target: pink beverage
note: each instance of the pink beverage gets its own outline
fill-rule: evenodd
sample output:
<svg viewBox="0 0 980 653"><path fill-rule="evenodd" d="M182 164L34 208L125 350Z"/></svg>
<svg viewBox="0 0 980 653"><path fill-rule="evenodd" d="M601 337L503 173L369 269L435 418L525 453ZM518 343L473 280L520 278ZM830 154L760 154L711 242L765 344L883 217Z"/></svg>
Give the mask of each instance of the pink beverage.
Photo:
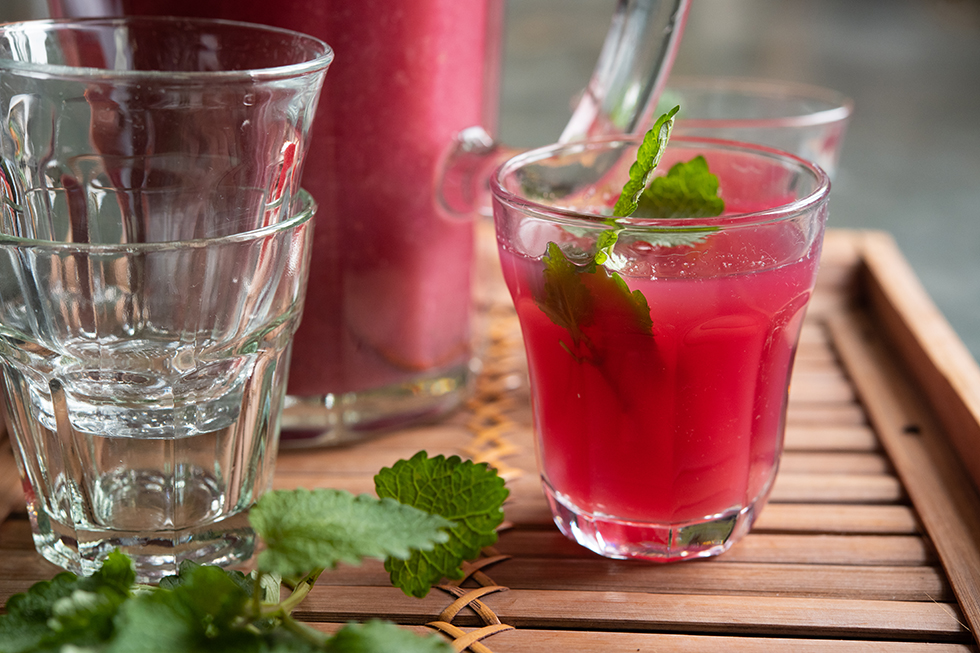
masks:
<svg viewBox="0 0 980 653"><path fill-rule="evenodd" d="M814 284L826 211L826 178L798 160L770 161L750 150L725 151L716 141L669 148L660 169L703 152L720 180L721 195L727 199L726 217L690 221L704 229L697 242L671 246L657 243L640 228L623 233L615 251L625 262L619 273L631 292L640 291L649 307L649 322L636 320L623 310L623 295L603 269L573 273L578 286L565 288L564 306L587 305L571 329L546 314L548 279L542 253L547 242L557 243L571 260L582 260L604 227L566 210L549 212L510 203L522 193L514 168L497 173L501 183L495 208L502 266L520 320L527 353L539 464L545 490L558 526L573 539L604 555L667 561L720 553L746 531L772 488L781 452L790 373L805 309ZM589 213L616 193L581 191L553 202ZM561 160L571 175L574 159L592 165L585 154ZM550 165L553 181L563 178L563 167ZM794 211L778 208L795 202ZM512 195L500 201L505 187Z"/></svg>
<svg viewBox="0 0 980 653"><path fill-rule="evenodd" d="M352 434L447 410L459 402L465 391L471 354L470 314L474 227L472 220L446 215L437 206L434 192L440 165L458 131L477 124L492 130L495 121L502 8L501 0L415 0L395 5L387 0L333 0L268 2L253 0L104 0L96 3L73 0L51 0L53 15L167 13L243 20L299 30L325 40L338 53L313 126L302 184L319 203L306 309L294 343L288 390L296 405L292 424L288 408L284 416L283 441L328 442L357 437Z"/></svg>

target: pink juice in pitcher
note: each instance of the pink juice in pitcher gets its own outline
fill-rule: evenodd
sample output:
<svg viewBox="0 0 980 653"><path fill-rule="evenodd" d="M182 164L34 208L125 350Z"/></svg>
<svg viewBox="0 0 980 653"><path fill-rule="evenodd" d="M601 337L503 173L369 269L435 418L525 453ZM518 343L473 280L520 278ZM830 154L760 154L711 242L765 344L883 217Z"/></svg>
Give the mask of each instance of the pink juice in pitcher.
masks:
<svg viewBox="0 0 980 653"><path fill-rule="evenodd" d="M692 278L625 278L631 290L640 290L649 302L653 330L641 331L611 315L603 317L603 295L594 291L594 322L582 327L583 336L578 343L539 308L534 294L545 269L541 263L504 248L501 253L504 273L515 302L527 348L533 408L543 479L554 509L560 513L564 503L592 516L614 515L617 523L681 525L734 516L769 493L781 450L788 381L805 308L812 287L818 258L816 246L805 259L778 268L727 275L720 269ZM662 533L662 548L669 549L668 530L650 529L650 547ZM706 247L721 250L729 245L723 233L707 240Z"/></svg>
<svg viewBox="0 0 980 653"><path fill-rule="evenodd" d="M503 2L499 0L414 0L398 4L383 0L335 0L263 2L252 0L89 0L49 0L54 16L167 14L213 17L261 23L305 32L328 42L337 54L312 127L302 183L319 204L304 317L294 340L288 390L292 398L283 416L283 441L314 443L354 440L362 432L445 411L465 395L471 357L471 284L474 250L473 216L449 216L438 207L436 191L441 165L459 131L478 124L492 131L495 125Z"/></svg>

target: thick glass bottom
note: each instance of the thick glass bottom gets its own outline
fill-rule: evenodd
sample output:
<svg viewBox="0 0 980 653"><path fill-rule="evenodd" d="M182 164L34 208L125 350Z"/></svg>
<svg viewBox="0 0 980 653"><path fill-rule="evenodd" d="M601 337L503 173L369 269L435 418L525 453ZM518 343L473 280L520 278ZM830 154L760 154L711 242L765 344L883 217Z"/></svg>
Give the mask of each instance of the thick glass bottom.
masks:
<svg viewBox="0 0 980 653"><path fill-rule="evenodd" d="M117 549L133 558L138 583L154 583L166 576L176 574L182 561L189 560L202 564L213 564L225 567L247 562L254 554L256 537L247 520L247 514L242 513L199 526L167 531L134 531L83 529L59 523L33 506L29 506L36 549L47 560L78 575L90 575L101 567L102 561L112 550Z"/></svg>
<svg viewBox="0 0 980 653"><path fill-rule="evenodd" d="M680 523L657 523L623 520L605 515L593 514L574 505L544 481L543 485L556 525L568 538L605 557L620 559L638 559L659 562L670 562L715 556L727 550L749 530L759 510L763 507L768 493L745 507L735 507L704 519Z"/></svg>
<svg viewBox="0 0 980 653"><path fill-rule="evenodd" d="M390 430L437 419L460 406L469 394L473 375L468 365L461 365L447 370L422 374L405 381L374 389L313 397L287 396L282 416L280 446L288 447L334 446L354 443Z"/></svg>

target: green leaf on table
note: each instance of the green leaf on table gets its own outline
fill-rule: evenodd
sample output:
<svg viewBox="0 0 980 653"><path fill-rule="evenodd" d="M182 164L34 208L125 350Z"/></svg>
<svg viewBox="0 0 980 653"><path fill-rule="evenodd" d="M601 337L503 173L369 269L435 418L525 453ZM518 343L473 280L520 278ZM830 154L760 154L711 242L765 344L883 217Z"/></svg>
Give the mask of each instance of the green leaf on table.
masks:
<svg viewBox="0 0 980 653"><path fill-rule="evenodd" d="M457 578L462 577L461 562L477 558L482 548L497 541L496 529L503 521L503 503L509 493L495 469L484 463L476 464L471 461L462 461L457 455L447 458L441 455L431 458L423 450L408 460L397 461L393 467L382 469L375 477L376 493L454 522L447 541L428 551L416 551L407 559L386 558L385 567L390 574L392 583L409 595L423 597L442 577Z"/></svg>
<svg viewBox="0 0 980 653"><path fill-rule="evenodd" d="M325 649L326 653L451 653L455 650L447 641L437 635L420 636L389 622L373 620L362 624L347 624L328 641Z"/></svg>
<svg viewBox="0 0 980 653"><path fill-rule="evenodd" d="M679 219L712 217L720 215L724 211L725 205L724 200L718 196L719 182L717 176L710 172L705 158L699 155L686 162L679 162L672 166L666 175L654 178L640 197L633 217L651 219Z"/></svg>
<svg viewBox="0 0 980 653"><path fill-rule="evenodd" d="M249 514L252 526L265 542L266 548L258 557L258 568L264 571L278 573L285 577L300 575L317 568L331 568L342 562L358 565L363 558L408 558L415 550L429 550L450 538L446 531L452 525L446 519L388 498L376 499L367 495L356 496L343 490L327 489L308 490L299 489L291 491L273 491L264 495Z"/></svg>
<svg viewBox="0 0 980 653"><path fill-rule="evenodd" d="M101 568L89 577L80 578L69 572L60 573L52 579L34 584L27 592L15 595L8 600L5 615L0 615L0 640L4 653L18 653L30 651L56 651L66 644L73 644L79 647L94 647L108 640L113 635L113 620L121 604L129 597L135 574L130 559L123 554L114 551L109 554Z"/></svg>

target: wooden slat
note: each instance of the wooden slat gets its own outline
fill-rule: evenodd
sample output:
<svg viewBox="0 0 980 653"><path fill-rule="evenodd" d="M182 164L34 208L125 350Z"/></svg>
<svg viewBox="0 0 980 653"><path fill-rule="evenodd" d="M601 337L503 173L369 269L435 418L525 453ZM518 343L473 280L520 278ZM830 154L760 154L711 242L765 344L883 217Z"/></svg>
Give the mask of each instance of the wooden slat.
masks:
<svg viewBox="0 0 980 653"><path fill-rule="evenodd" d="M25 518L15 518L11 517L0 523L0 552L5 552L8 550L21 550L34 551L34 546L30 529L30 522Z"/></svg>
<svg viewBox="0 0 980 653"><path fill-rule="evenodd" d="M874 638L896 640L967 641L969 637L956 605L936 602L882 601L782 597L688 595L610 591L600 592L529 590L510 590L488 596L482 599L503 622L519 628L566 628L573 624L580 630L643 630L756 635L763 633L772 636ZM295 615L302 619L312 621L364 620L377 614L378 607L383 605L394 620L406 624L424 624L451 602L449 598L435 590L422 600L406 597L396 588L366 587L337 589L319 583ZM476 618L464 610L454 623L465 626L477 625Z"/></svg>
<svg viewBox="0 0 980 653"><path fill-rule="evenodd" d="M841 374L807 372L805 368L799 372L794 374L790 385L789 392L791 398L798 401L806 401L826 403L850 403L856 400L853 388Z"/></svg>
<svg viewBox="0 0 980 653"><path fill-rule="evenodd" d="M539 653L543 651L560 651L564 653L622 653L668 651L683 653L700 653L717 648L734 653L770 653L774 651L797 651L801 653L921 653L976 653L976 648L967 644L931 644L926 648L917 642L850 640L834 639L830 640L748 637L602 632L576 632L545 630L515 630L497 634L484 641L498 651L512 653ZM313 624L314 628L332 633L340 629L344 624ZM423 635L433 631L429 628L418 626L407 628Z"/></svg>
<svg viewBox="0 0 980 653"><path fill-rule="evenodd" d="M847 451L864 452L880 450L880 445L873 431L864 421L863 411L859 422L855 423L848 421L837 423L830 421L822 422L818 420L814 423L796 423L790 422L787 426L785 436L785 449L790 450L823 451ZM861 410L855 404L853 410ZM790 411L795 407L791 404ZM853 409L848 406L848 411Z"/></svg>
<svg viewBox="0 0 980 653"><path fill-rule="evenodd" d="M701 653L718 650L733 653L771 653L775 651L791 651L797 653L925 653L976 653L977 649L969 644L924 644L917 642L871 640L813 639L716 635L712 636L662 633L594 632L554 630L525 630L505 631L482 641L495 652L520 653L539 653L543 651L567 653L622 653L670 651L676 653ZM339 623L315 623L313 628L333 634L345 624ZM433 632L425 626L404 627L422 635Z"/></svg>
<svg viewBox="0 0 980 653"><path fill-rule="evenodd" d="M909 535L770 534L763 532L751 532L725 554L711 562L719 564L742 562L793 564L896 566L933 565L937 562L934 552L922 537ZM554 528L534 529L515 528L503 532L494 549L505 555L526 555L539 558L592 558L594 554L566 538Z"/></svg>
<svg viewBox="0 0 980 653"><path fill-rule="evenodd" d="M840 533L869 534L883 533L892 534L908 534L920 532L919 522L914 510L907 506L885 505L880 506L819 504L783 504L770 502L762 511L755 523L754 532Z"/></svg>
<svg viewBox="0 0 980 653"><path fill-rule="evenodd" d="M980 370L970 353L930 298L910 266L901 254L890 235L880 232L868 232L861 239L862 261L866 268L865 289L875 314L876 326L885 331L920 388L929 399L952 444L957 451L976 488L980 491Z"/></svg>
<svg viewBox="0 0 980 653"><path fill-rule="evenodd" d="M809 425L822 426L830 424L844 426L856 426L866 424L866 417L862 409L857 403L847 404L834 404L814 402L806 402L798 400L787 407L787 427L802 426Z"/></svg>
<svg viewBox="0 0 980 653"><path fill-rule="evenodd" d="M822 503L851 503L868 504L901 502L905 500L905 493L897 477L883 474L868 474L858 475L805 473L779 473L776 479L771 496L772 501L785 502Z"/></svg>
<svg viewBox="0 0 980 653"><path fill-rule="evenodd" d="M948 448L931 413L922 405L919 387L912 386L895 362L893 354L885 348L866 317L851 313L842 313L829 321L838 347L876 429L939 554L971 629L980 634L980 501L958 456Z"/></svg>
<svg viewBox="0 0 980 653"><path fill-rule="evenodd" d="M780 473L800 473L873 474L891 474L893 470L886 456L877 452L872 453L862 452L808 452L794 449L784 451L780 463Z"/></svg>
<svg viewBox="0 0 980 653"><path fill-rule="evenodd" d="M9 441L0 441L0 524L14 511L24 507L24 499L20 482L18 469L11 450Z"/></svg>
<svg viewBox="0 0 980 653"><path fill-rule="evenodd" d="M940 569L927 566L822 565L705 561L694 561L683 564L624 563L596 556L585 558L537 558L526 554L496 564L487 573L494 583L516 590L562 590L588 592L618 591L637 592L655 591L659 593L681 595L810 597L888 601L948 602L955 599ZM328 585L388 587L391 582L380 561L367 561L359 567L339 567L322 580Z"/></svg>

